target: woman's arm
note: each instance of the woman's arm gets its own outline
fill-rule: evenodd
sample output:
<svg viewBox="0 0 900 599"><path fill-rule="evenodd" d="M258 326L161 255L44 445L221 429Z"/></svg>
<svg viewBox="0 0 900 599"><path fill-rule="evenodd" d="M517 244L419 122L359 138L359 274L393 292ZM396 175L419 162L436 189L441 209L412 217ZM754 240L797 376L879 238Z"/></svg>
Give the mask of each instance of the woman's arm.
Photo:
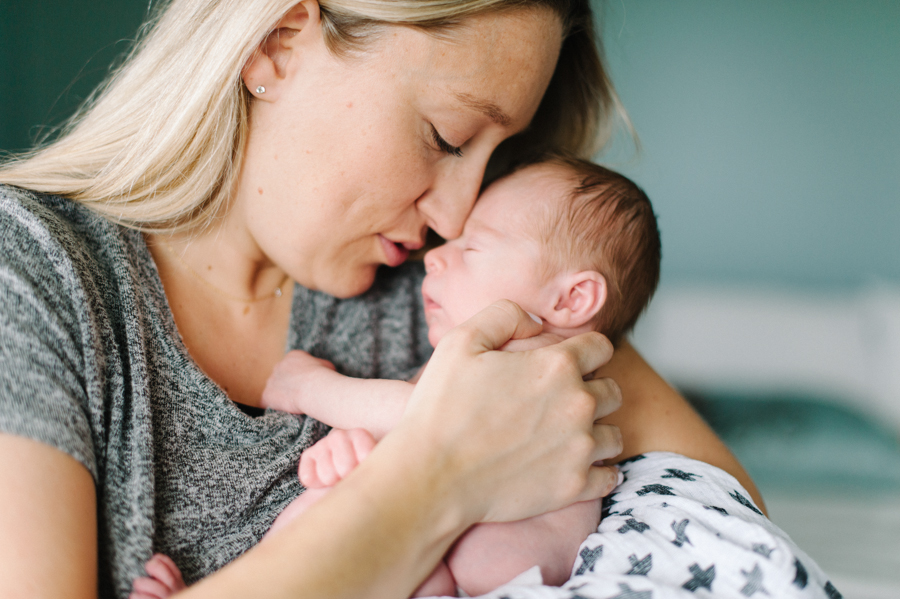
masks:
<svg viewBox="0 0 900 599"><path fill-rule="evenodd" d="M545 349L516 353L489 351L511 339L536 334L538 326L513 303L499 302L448 334L435 351L396 429L377 446L365 461L320 501L268 539L225 568L186 590L184 597L332 598L407 597L430 572L458 535L475 522L517 520L608 493L616 483L616 471L591 465L597 460L610 458L622 449L616 429L594 422L619 406L618 388L608 380L583 381L580 376L594 370L609 357L611 348L605 338L595 334L582 335Z"/></svg>
<svg viewBox="0 0 900 599"><path fill-rule="evenodd" d="M623 405L618 411L602 420L620 427L624 442L624 451L617 460L652 451L669 451L711 464L731 474L745 487L759 507L765 512L765 506L756 486L736 458L679 393L660 377L635 349L624 340L611 359L600 371L600 375L613 378L620 386L623 396Z"/></svg>
<svg viewBox="0 0 900 599"><path fill-rule="evenodd" d="M0 569L0 596L12 599L97 599L97 536L96 503L94 483L88 470L73 458L52 447L26 438L0 433Z"/></svg>

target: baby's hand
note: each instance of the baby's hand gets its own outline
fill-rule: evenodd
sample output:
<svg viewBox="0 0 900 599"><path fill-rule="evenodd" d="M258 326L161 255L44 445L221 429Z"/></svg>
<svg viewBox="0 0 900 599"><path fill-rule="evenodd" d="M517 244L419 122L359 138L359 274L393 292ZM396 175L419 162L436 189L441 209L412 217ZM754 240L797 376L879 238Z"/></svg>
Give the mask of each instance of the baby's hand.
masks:
<svg viewBox="0 0 900 599"><path fill-rule="evenodd" d="M286 354L284 358L277 364L267 382L261 398L261 406L273 408L294 413L305 413L303 407L303 399L308 396L315 396L316 392L314 388L316 376L324 370L335 371L334 365L327 360L316 358L304 351L295 350Z"/></svg>
<svg viewBox="0 0 900 599"><path fill-rule="evenodd" d="M301 454L298 470L301 483L309 489L322 488L333 486L347 475L369 454L376 444L374 437L364 429L353 429L349 430L333 429L328 435Z"/></svg>
<svg viewBox="0 0 900 599"><path fill-rule="evenodd" d="M129 599L165 599L186 588L181 572L175 564L168 556L161 554L155 554L145 563L145 570L148 576L135 579Z"/></svg>

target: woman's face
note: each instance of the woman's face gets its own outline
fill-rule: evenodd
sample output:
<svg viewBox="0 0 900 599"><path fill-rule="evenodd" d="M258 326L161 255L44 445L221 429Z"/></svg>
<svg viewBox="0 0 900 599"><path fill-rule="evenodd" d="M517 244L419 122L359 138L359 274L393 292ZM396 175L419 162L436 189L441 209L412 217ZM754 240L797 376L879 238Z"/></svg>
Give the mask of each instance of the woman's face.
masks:
<svg viewBox="0 0 900 599"><path fill-rule="evenodd" d="M252 103L249 138L234 208L250 238L262 254L303 285L345 298L369 289L379 264L396 265L406 259L409 250L421 247L427 226L446 238L457 238L476 197L489 156L502 140L527 127L552 76L562 39L559 19L548 10L533 9L469 18L462 26L441 37L410 28L390 27L360 56L340 59L326 49L317 19L311 19L295 37L282 37L285 48L273 62L280 74L275 86Z"/></svg>

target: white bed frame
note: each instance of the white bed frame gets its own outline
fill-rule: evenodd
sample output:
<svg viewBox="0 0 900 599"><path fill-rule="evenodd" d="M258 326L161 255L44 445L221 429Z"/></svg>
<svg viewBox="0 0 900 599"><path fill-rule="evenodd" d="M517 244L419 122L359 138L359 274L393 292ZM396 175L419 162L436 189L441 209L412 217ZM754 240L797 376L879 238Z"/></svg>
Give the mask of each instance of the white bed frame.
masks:
<svg viewBox="0 0 900 599"><path fill-rule="evenodd" d="M648 311L639 322L632 341L654 367L676 385L699 390L712 388L755 391L797 391L850 405L890 424L900 435L900 286L874 285L853 293L818 293L759 288L712 286L669 286L660 288Z"/></svg>

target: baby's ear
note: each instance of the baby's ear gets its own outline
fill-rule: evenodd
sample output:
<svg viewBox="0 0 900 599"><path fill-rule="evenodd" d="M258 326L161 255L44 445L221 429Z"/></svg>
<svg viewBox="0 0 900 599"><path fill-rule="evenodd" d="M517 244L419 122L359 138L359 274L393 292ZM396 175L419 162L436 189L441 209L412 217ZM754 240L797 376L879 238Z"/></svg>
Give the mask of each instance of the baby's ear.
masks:
<svg viewBox="0 0 900 599"><path fill-rule="evenodd" d="M580 327L592 320L604 305L607 295L607 284L604 276L595 271L581 271L574 273L568 273L561 276L557 283L557 290L555 306L545 318L550 324L556 327L571 329Z"/></svg>
<svg viewBox="0 0 900 599"><path fill-rule="evenodd" d="M259 100L268 101L276 100L286 79L291 75L289 63L293 54L303 51L303 45L315 40L316 36L321 36L321 27L319 5L315 0L302 0L288 11L258 48L242 70L242 78L250 93Z"/></svg>

